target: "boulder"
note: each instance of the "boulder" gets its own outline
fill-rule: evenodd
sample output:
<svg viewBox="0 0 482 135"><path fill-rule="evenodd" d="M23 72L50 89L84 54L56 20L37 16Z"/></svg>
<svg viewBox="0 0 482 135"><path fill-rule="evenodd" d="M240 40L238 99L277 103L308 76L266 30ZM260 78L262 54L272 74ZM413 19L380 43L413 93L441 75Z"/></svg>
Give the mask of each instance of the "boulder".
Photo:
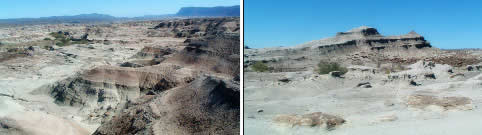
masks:
<svg viewBox="0 0 482 135"><path fill-rule="evenodd" d="M262 109L258 109L257 112L260 113L265 111Z"/></svg>
<svg viewBox="0 0 482 135"><path fill-rule="evenodd" d="M281 82L287 83L291 81L291 79L287 78L282 78L280 79L277 80Z"/></svg>
<svg viewBox="0 0 482 135"><path fill-rule="evenodd" d="M418 83L413 80L412 80L408 83L410 83L410 85L414 86L418 86L422 85Z"/></svg>
<svg viewBox="0 0 482 135"><path fill-rule="evenodd" d="M425 79L436 79L435 74L434 73L431 73L423 75L425 76Z"/></svg>
<svg viewBox="0 0 482 135"><path fill-rule="evenodd" d="M452 69L450 69L446 72L450 73L454 73Z"/></svg>
<svg viewBox="0 0 482 135"><path fill-rule="evenodd" d="M358 84L357 87L366 88L372 88L371 84L368 82L362 82Z"/></svg>
<svg viewBox="0 0 482 135"><path fill-rule="evenodd" d="M473 71L474 69L474 67L470 65L468 66L467 67L468 72L469 71Z"/></svg>
<svg viewBox="0 0 482 135"><path fill-rule="evenodd" d="M341 78L342 78L343 73L339 71L333 71L329 73L332 77Z"/></svg>

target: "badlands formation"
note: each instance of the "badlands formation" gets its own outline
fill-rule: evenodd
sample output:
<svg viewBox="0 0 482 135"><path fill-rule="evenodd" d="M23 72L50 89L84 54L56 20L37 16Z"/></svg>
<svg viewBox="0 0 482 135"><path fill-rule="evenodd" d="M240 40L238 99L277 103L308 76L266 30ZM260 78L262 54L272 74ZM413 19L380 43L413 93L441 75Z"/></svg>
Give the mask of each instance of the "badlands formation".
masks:
<svg viewBox="0 0 482 135"><path fill-rule="evenodd" d="M85 135L89 134L102 135L127 134L239 134L240 101L239 91L239 51L239 17L233 18L208 18L174 19L158 21L143 21L107 24L66 24L21 26L0 28L0 134L65 135Z"/></svg>
<svg viewBox="0 0 482 135"><path fill-rule="evenodd" d="M443 50L434 47L420 35L413 31L407 34L398 36L383 36L374 28L362 26L346 32L339 32L335 37L318 40L291 47L282 47L255 49L244 49L244 78L245 134L320 134L343 135L363 134L376 135L405 135L482 134L482 130L478 126L482 124L482 109L478 107L482 105L482 50L478 49ZM335 71L328 74L319 74L317 65L322 61L329 61L338 63L348 71L344 74ZM262 63L267 66L267 72L256 72L255 63Z"/></svg>

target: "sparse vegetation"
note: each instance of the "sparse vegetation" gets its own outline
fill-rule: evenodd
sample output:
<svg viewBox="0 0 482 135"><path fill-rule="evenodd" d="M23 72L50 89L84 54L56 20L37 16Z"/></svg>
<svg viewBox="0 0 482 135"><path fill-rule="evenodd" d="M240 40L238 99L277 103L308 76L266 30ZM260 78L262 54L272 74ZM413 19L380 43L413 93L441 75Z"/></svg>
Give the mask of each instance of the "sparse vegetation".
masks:
<svg viewBox="0 0 482 135"><path fill-rule="evenodd" d="M267 69L269 69L267 65L260 61L257 62L252 65L252 69L257 72L264 72L269 70Z"/></svg>
<svg viewBox="0 0 482 135"><path fill-rule="evenodd" d="M72 39L59 32L53 32L49 34L50 36L54 37L56 42L55 44L59 46L65 46L73 44L86 44L89 42L85 39L84 39L77 41L72 41ZM43 40L51 40L50 38L46 38Z"/></svg>
<svg viewBox="0 0 482 135"><path fill-rule="evenodd" d="M88 44L88 41L83 39L84 40L77 41L73 41L72 44Z"/></svg>
<svg viewBox="0 0 482 135"><path fill-rule="evenodd" d="M333 71L338 71L342 74L346 74L344 73L348 72L348 69L342 66L338 63L334 62L330 62L323 60L318 64L318 67L317 72L320 74L327 74Z"/></svg>
<svg viewBox="0 0 482 135"><path fill-rule="evenodd" d="M393 72L397 72L407 70L407 68L405 68L402 64L398 63L392 63L390 66L386 67L382 67L380 68L382 72L383 70L385 74L389 74Z"/></svg>
<svg viewBox="0 0 482 135"><path fill-rule="evenodd" d="M55 40L65 39L67 37L63 34L55 32L51 32L49 35L55 38Z"/></svg>
<svg viewBox="0 0 482 135"><path fill-rule="evenodd" d="M50 50L51 46L46 46L48 45L41 47L46 50Z"/></svg>

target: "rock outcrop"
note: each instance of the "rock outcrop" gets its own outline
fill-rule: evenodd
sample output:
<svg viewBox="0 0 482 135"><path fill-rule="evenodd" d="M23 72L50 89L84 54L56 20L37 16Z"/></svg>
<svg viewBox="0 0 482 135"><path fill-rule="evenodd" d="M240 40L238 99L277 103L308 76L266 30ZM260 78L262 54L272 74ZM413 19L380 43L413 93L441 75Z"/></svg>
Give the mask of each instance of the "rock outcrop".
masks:
<svg viewBox="0 0 482 135"><path fill-rule="evenodd" d="M235 17L231 18L202 18L194 19L174 20L164 21L160 23L149 31L148 30L148 35L152 37L158 37L156 36L165 37L195 37L208 36L222 34L235 34L235 33L239 34L240 27L239 22L239 18Z"/></svg>
<svg viewBox="0 0 482 135"><path fill-rule="evenodd" d="M298 115L294 114L290 115L279 115L274 118L274 121L281 124L287 124L292 127L295 126L302 126L313 127L317 126L326 128L328 130L333 130L336 126L340 126L346 122L345 120L339 117L333 115L327 114L320 112L315 112L310 114Z"/></svg>
<svg viewBox="0 0 482 135"><path fill-rule="evenodd" d="M431 106L438 106L444 109L444 110L457 109L464 110L468 110L472 109L472 100L466 97L459 97L455 96L451 97L446 97L440 98L435 96L427 95L422 95L418 94L416 95L412 95L408 97L407 104L411 107L412 107L424 109Z"/></svg>
<svg viewBox="0 0 482 135"><path fill-rule="evenodd" d="M128 110L105 124L98 128L94 135L127 134L147 134L151 135L172 134L239 134L239 100L239 85L234 84L230 81L208 76L201 76L188 85L165 91L158 96L147 95L140 98L138 100L127 105Z"/></svg>
<svg viewBox="0 0 482 135"><path fill-rule="evenodd" d="M295 69L294 71L302 71L307 69L302 67L313 67L323 58L335 58L332 56L337 56L337 61L341 61L353 63L367 63L367 61L372 62L376 60L389 62L394 59L404 58L400 61L408 61L415 62L418 60L409 60L415 58L417 59L426 56L430 56L439 50L433 48L427 40L422 36L413 31L407 34L398 36L383 36L374 28L363 26L346 32L340 32L334 37L314 41L291 47L279 47L259 49L245 49L245 65L250 65L257 61L264 61L264 62L279 68L280 65L286 66L280 68ZM288 64L296 62L298 64Z"/></svg>

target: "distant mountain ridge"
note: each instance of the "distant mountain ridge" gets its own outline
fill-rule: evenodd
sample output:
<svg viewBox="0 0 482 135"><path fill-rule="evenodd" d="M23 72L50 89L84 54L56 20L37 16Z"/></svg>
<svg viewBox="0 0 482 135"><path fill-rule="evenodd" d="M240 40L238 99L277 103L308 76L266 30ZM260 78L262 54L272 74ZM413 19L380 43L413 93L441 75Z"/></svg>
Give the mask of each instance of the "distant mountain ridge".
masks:
<svg viewBox="0 0 482 135"><path fill-rule="evenodd" d="M26 18L4 19L0 19L0 26L24 25L45 24L75 23L108 23L122 21L150 20L157 20L172 17L194 17L192 16L201 17L228 16L240 16L240 5L235 6L225 7L220 6L216 7L185 7L181 8L177 14L153 15L147 15L136 17L115 17L110 15L94 13L88 14L84 14L69 16L57 16L34 18Z"/></svg>
<svg viewBox="0 0 482 135"><path fill-rule="evenodd" d="M177 14L175 15L180 16L240 16L240 6L238 5L234 6L226 7L221 6L215 7L187 7L181 8Z"/></svg>
<svg viewBox="0 0 482 135"><path fill-rule="evenodd" d="M48 17L32 18L28 18L8 19L0 19L0 25L21 25L40 24L45 24L66 23L89 23L102 22L106 22L118 20L120 19L113 16L102 14L92 13L94 14L83 14L71 16L54 16Z"/></svg>

